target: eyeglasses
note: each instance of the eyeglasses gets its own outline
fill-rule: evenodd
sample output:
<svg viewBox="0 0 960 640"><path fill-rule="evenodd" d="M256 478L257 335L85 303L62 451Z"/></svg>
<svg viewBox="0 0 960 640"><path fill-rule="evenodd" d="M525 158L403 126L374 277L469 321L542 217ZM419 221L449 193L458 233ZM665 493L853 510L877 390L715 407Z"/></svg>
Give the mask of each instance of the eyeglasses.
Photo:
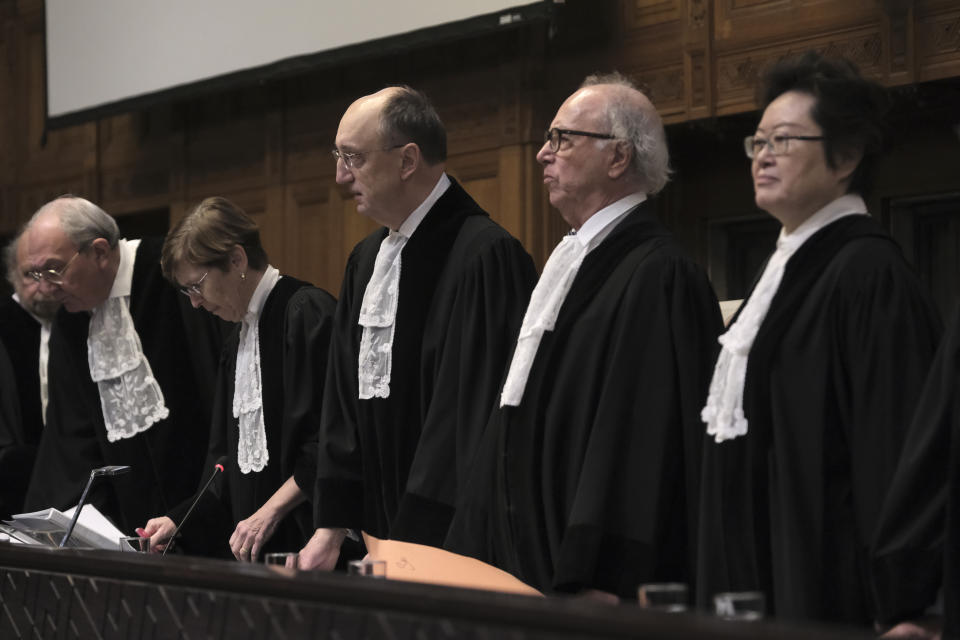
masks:
<svg viewBox="0 0 960 640"><path fill-rule="evenodd" d="M63 282L63 276L67 269L73 261L80 253L79 249L60 269L51 269L31 270L24 273L38 283L42 280L55 285L61 285Z"/></svg>
<svg viewBox="0 0 960 640"><path fill-rule="evenodd" d="M789 153L789 144L791 140L812 141L824 140L825 136L795 136L778 134L770 137L769 139L756 136L747 136L744 140L744 147L747 157L754 160L761 152L766 147L772 155L777 156L784 155Z"/></svg>
<svg viewBox="0 0 960 640"><path fill-rule="evenodd" d="M202 297L203 295L201 287L202 283L210 271L204 273L198 281L192 284L182 286L177 288L181 293L189 297L192 295Z"/></svg>
<svg viewBox="0 0 960 640"><path fill-rule="evenodd" d="M365 162L367 154L379 151L384 152L393 150L404 146L408 143L403 143L380 149L375 149L363 151L351 152L342 152L336 148L331 150L332 155L336 161L342 161L347 168L352 170L361 168Z"/></svg>
<svg viewBox="0 0 960 640"><path fill-rule="evenodd" d="M563 140L563 136L568 136L572 135L590 137L602 139L615 139L615 135L575 130L555 128L550 128L545 133L544 139L545 143L549 143L550 149L554 152L558 151Z"/></svg>

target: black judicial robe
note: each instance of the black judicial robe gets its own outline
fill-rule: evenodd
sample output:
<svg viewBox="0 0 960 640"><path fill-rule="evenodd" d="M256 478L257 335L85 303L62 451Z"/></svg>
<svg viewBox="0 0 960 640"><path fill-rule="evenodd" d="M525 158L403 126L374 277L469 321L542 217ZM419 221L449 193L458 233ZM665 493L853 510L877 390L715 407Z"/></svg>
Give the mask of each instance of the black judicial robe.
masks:
<svg viewBox="0 0 960 640"><path fill-rule="evenodd" d="M918 617L934 603L942 584L946 619L944 638L960 638L960 309L959 307L939 348L917 408L881 518L873 565L880 622L890 624Z"/></svg>
<svg viewBox="0 0 960 640"><path fill-rule="evenodd" d="M315 506L316 527L351 527L381 537L440 546L478 438L495 398L510 349L509 339L517 333L536 275L532 261L519 243L492 220L453 179L451 185L430 210L403 249L389 397L359 400L357 369L362 328L358 324L361 303L386 228L374 232L355 247L348 260L334 326L323 406Z"/></svg>
<svg viewBox="0 0 960 640"><path fill-rule="evenodd" d="M520 405L497 409L492 415L466 491L454 517L446 547L501 567L542 591L574 591L595 588L633 599L640 582L686 581L692 572L702 431L699 416L722 323L719 306L704 272L689 258L653 214L647 202L625 217L602 243L587 255L559 312L554 331L543 334Z"/></svg>
<svg viewBox="0 0 960 640"><path fill-rule="evenodd" d="M905 442L906 433L941 332L938 314L896 245L875 220L857 214L835 221L814 234L788 261L782 281L749 354L743 408L749 424L747 435L718 444L710 437L705 439L699 546L698 601L706 607L716 592L758 590L766 592L768 612L780 618L871 624L876 614L871 592L870 553L884 499Z"/></svg>
<svg viewBox="0 0 960 640"><path fill-rule="evenodd" d="M49 399L47 419L25 503L25 509L68 508L76 504L93 468L113 464L133 466L130 473L96 482L88 498L122 530L130 532L158 513L164 513L196 491L207 450L217 360L222 340L220 323L204 311L192 308L189 300L163 279L159 263L161 239L143 239L137 249L130 299L130 311L145 354L161 388L170 416L133 437L110 443L107 439L98 389L89 374L87 340L90 314L60 311L51 331L49 365Z"/></svg>
<svg viewBox="0 0 960 640"><path fill-rule="evenodd" d="M224 473L204 495L188 523L181 531L183 548L191 553L230 556L228 540L238 522L254 514L291 476L308 496L312 495L316 474L317 433L319 428L320 408L336 300L327 292L290 277L281 277L266 299L258 322L264 421L269 457L267 465L259 472L242 473L237 464L239 432L238 420L232 415L240 324L227 338L221 355L209 454L201 482L206 482L217 459L225 454L228 459ZM309 500L292 510L280 523L261 553L300 550L314 533L312 509ZM169 514L179 524L192 500L187 500Z"/></svg>
<svg viewBox="0 0 960 640"><path fill-rule="evenodd" d="M23 502L43 428L39 370L40 324L10 296L4 296L0 301L0 340L9 358L8 366L12 367L11 378L2 377L4 403L15 401L18 406L16 423L9 422L0 427L0 520L22 511Z"/></svg>

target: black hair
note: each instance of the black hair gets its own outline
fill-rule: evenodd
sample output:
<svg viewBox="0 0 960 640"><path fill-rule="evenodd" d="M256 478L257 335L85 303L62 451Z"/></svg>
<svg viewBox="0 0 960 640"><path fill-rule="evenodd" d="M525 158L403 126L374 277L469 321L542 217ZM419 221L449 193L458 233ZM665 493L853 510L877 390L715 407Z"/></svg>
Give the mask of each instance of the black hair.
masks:
<svg viewBox="0 0 960 640"><path fill-rule="evenodd" d="M758 102L762 110L782 94L791 91L806 93L814 97L816 101L811 111L811 117L822 130L824 138L824 151L828 166L835 168L838 155L862 150L863 158L850 177L848 192L866 195L871 186L876 161L883 149L885 126L884 119L889 109L889 99L885 90L877 84L862 77L854 64L846 59L826 57L815 51L810 51L802 55L779 60L766 71L758 91Z"/></svg>
<svg viewBox="0 0 960 640"><path fill-rule="evenodd" d="M380 131L383 141L389 145L398 145L412 142L418 145L422 156L428 164L433 165L445 161L447 157L447 143L445 127L426 95L407 86L401 86L387 101L380 116Z"/></svg>

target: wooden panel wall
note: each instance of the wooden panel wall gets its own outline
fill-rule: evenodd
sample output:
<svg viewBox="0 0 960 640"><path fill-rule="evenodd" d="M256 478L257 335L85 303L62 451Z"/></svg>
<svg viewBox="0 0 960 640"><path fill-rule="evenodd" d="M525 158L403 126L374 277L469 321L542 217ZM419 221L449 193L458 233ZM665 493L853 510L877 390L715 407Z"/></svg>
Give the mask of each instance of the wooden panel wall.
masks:
<svg viewBox="0 0 960 640"><path fill-rule="evenodd" d="M0 167L0 234L10 234L41 204L65 191L85 195L116 216L166 208L174 221L205 196L222 195L235 200L261 222L265 246L278 268L337 292L345 259L354 244L374 227L343 196L334 181L334 165L329 154L340 115L354 98L393 83L404 82L428 92L449 129L449 171L543 263L565 228L546 200L535 155L557 107L587 73L617 68L644 85L668 123L676 175L657 203L666 221L701 261L709 262L708 226L715 220L753 212L747 171L740 156L739 138L752 123L753 93L757 77L766 64L784 55L813 48L850 57L879 82L899 87L960 77L960 6L949 0L571 0L558 7L558 22L417 49L402 55L368 59L246 88L230 90L52 131L44 131L43 12L42 0L0 0ZM954 178L923 154L923 141L901 152L920 159L906 175L888 167L887 196L916 190L910 175L919 173L923 190L960 189ZM934 135L927 142L949 156L952 148Z"/></svg>

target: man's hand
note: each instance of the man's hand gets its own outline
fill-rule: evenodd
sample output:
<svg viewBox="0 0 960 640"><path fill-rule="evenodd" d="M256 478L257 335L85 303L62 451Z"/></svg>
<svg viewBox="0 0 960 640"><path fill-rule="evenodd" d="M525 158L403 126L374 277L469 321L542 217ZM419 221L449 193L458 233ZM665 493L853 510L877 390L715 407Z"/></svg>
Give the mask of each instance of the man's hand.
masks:
<svg viewBox="0 0 960 640"><path fill-rule="evenodd" d="M317 570L330 571L335 568L339 556L341 544L346 536L346 529L322 529L317 529L307 544L299 553L299 569L304 570Z"/></svg>
<svg viewBox="0 0 960 640"><path fill-rule="evenodd" d="M143 536L151 538L151 551L155 553L163 552L177 527L170 517L164 516L156 518L150 519L143 528Z"/></svg>

